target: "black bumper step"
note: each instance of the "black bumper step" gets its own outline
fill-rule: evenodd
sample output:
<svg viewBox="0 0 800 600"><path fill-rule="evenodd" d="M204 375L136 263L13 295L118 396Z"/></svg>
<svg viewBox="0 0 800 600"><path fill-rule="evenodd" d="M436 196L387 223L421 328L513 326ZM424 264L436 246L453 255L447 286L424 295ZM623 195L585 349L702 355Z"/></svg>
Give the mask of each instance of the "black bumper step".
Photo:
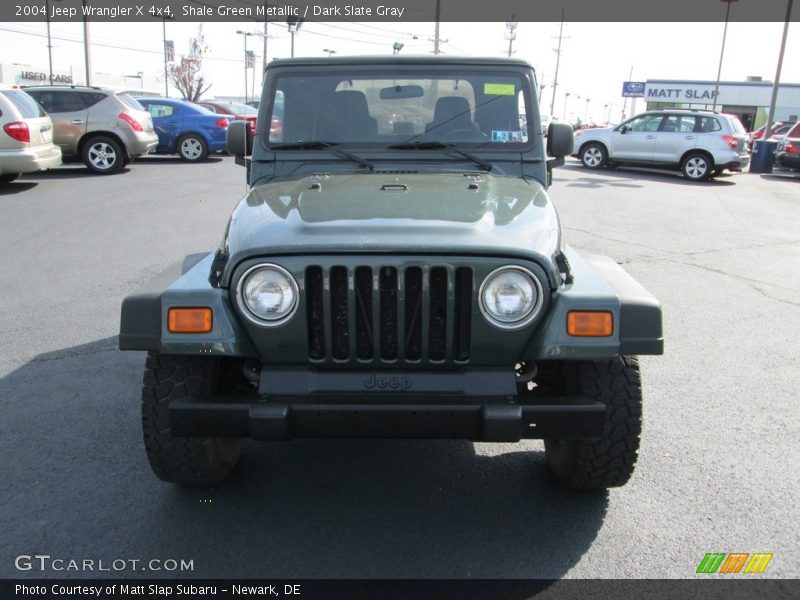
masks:
<svg viewBox="0 0 800 600"><path fill-rule="evenodd" d="M601 437L605 426L606 408L604 404L584 398L558 398L558 404L514 405L505 403L461 404L357 404L257 402L242 402L240 398L188 398L171 403L169 410L172 435L178 437L238 437L262 440L284 440L298 438L368 438L465 439L474 441L515 442L524 439L558 438L563 439L588 439Z"/></svg>

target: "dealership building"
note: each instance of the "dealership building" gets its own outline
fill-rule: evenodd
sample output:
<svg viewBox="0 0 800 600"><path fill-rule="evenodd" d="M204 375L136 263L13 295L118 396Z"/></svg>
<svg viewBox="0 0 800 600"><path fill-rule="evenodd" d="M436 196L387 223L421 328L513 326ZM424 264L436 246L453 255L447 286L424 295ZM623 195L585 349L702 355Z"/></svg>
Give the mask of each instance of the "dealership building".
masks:
<svg viewBox="0 0 800 600"><path fill-rule="evenodd" d="M127 74L116 74L96 72L92 76L92 85L105 86L127 90L145 95L163 94L164 87L163 78L163 73L146 73L138 72ZM24 86L49 84L49 73L48 68L39 66L10 63L0 64L0 83L8 85L15 85ZM85 81L84 70L70 67L69 70L53 70L53 85L82 85Z"/></svg>
<svg viewBox="0 0 800 600"><path fill-rule="evenodd" d="M764 124L767 118L774 84L755 78L750 78L743 82L719 82L718 89L715 81L648 80L644 82L626 82L623 93L625 96L643 98L647 104L647 109L664 108L678 108L712 109L716 93L716 110L738 116L748 130L756 129ZM800 84L783 84L779 85L773 121L797 121L800 116Z"/></svg>

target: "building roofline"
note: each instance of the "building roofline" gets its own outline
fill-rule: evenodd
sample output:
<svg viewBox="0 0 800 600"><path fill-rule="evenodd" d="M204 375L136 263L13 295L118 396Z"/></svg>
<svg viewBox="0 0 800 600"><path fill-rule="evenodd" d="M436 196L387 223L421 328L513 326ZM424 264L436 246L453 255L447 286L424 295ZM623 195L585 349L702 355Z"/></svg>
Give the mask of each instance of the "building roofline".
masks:
<svg viewBox="0 0 800 600"><path fill-rule="evenodd" d="M645 84L685 84L706 85L717 86L717 81L701 80L685 80L663 79L647 79ZM742 81L738 82L730 81L720 81L719 86L741 86L764 87L773 87L773 82L769 81ZM781 82L778 87L800 87L800 83L785 83Z"/></svg>

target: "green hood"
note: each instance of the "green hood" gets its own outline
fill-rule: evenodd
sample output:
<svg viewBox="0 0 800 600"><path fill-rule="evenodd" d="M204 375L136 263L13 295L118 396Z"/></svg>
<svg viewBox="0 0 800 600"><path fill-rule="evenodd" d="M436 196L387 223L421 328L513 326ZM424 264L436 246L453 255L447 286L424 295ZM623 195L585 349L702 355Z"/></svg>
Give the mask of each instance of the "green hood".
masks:
<svg viewBox="0 0 800 600"><path fill-rule="evenodd" d="M292 254L313 255L344 253L509 256L534 260L556 281L558 277L552 258L559 248L559 226L557 214L545 190L538 182L488 174L422 174L411 172L377 172L373 173L318 175L289 180L275 181L254 187L233 212L226 236L226 248L229 259L223 278L223 286L228 284L233 268L242 260L250 257Z"/></svg>

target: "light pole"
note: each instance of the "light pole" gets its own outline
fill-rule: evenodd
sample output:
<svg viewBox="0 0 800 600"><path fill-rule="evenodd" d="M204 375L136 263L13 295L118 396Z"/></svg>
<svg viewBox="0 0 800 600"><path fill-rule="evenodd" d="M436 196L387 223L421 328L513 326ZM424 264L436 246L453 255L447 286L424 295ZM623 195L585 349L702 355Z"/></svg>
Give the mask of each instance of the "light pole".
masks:
<svg viewBox="0 0 800 600"><path fill-rule="evenodd" d="M739 0L719 0L726 3L726 16L720 56L719 64L714 93L712 110L716 111L719 86L723 61L727 30L729 20L730 8L732 2L735 2Z"/></svg>
<svg viewBox="0 0 800 600"><path fill-rule="evenodd" d="M238 29L236 33L243 36L244 46L244 90L245 104L248 100L247 85L248 54L247 47L247 39L249 36L258 35L257 33L247 32L239 30Z"/></svg>
<svg viewBox="0 0 800 600"><path fill-rule="evenodd" d="M328 57L331 57L331 55L337 53L337 51L332 49L323 49L323 53L324 52L328 53Z"/></svg>
<svg viewBox="0 0 800 600"><path fill-rule="evenodd" d="M567 114L567 107L568 99L571 94L570 92L565 92L565 96L564 111L563 119L566 120Z"/></svg>
<svg viewBox="0 0 800 600"><path fill-rule="evenodd" d="M397 54L401 51L404 46L402 43L395 41L393 45L393 54Z"/></svg>
<svg viewBox="0 0 800 600"><path fill-rule="evenodd" d="M301 26L303 21L295 17L290 17L287 21L287 25L291 38L291 57L294 58L294 40L295 34Z"/></svg>
<svg viewBox="0 0 800 600"><path fill-rule="evenodd" d="M163 39L164 67L165 96L165 98L169 98L168 85L169 85L168 70L168 45L166 37L166 21L167 17L166 16L162 18L162 35ZM174 57L174 44L171 49Z"/></svg>
<svg viewBox="0 0 800 600"><path fill-rule="evenodd" d="M586 100L586 107L584 119L584 122L588 121L588 116L589 104L591 99L587 97L585 100Z"/></svg>

